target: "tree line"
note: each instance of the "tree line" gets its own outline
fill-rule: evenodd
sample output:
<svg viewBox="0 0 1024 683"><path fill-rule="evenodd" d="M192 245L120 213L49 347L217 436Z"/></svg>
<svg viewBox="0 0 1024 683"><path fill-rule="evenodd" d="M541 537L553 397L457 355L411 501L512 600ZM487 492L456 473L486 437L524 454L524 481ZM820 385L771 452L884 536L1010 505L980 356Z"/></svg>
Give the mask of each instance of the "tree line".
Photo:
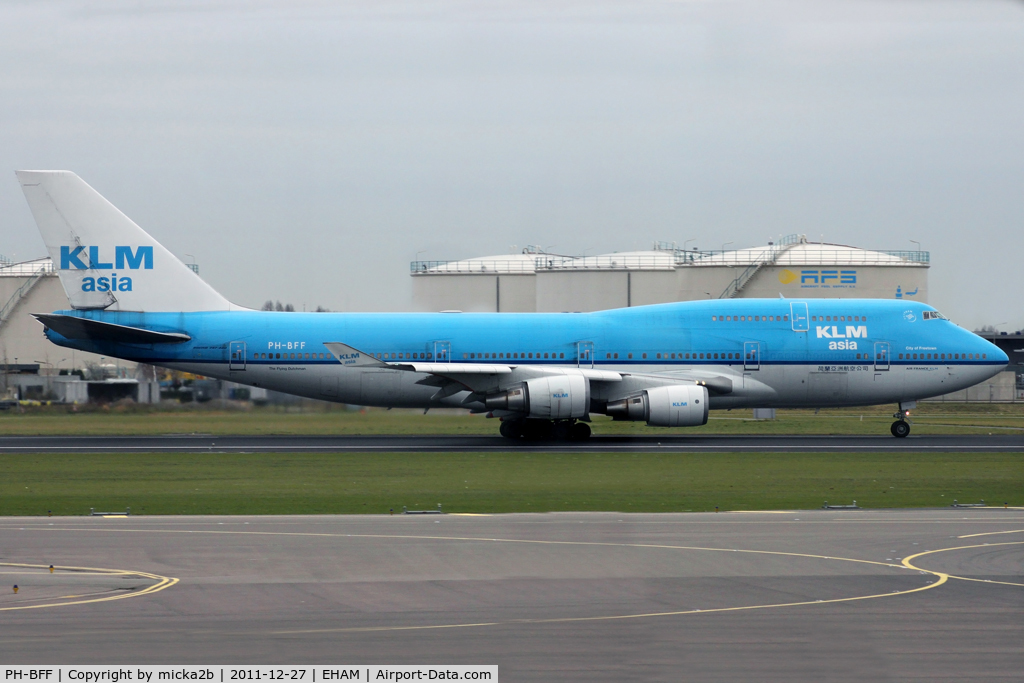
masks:
<svg viewBox="0 0 1024 683"><path fill-rule="evenodd" d="M263 305L261 309L263 311L292 312L296 310L291 303L284 304L279 300L275 301L271 300L267 300ZM321 306L317 306L313 312L330 312L330 310Z"/></svg>

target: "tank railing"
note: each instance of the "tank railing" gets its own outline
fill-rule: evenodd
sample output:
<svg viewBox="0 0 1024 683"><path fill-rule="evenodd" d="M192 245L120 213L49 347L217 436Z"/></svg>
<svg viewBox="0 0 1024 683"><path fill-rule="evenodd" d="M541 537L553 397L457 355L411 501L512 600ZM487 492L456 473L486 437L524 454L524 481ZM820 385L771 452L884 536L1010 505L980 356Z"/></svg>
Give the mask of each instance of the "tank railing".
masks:
<svg viewBox="0 0 1024 683"><path fill-rule="evenodd" d="M672 252L676 257L681 259L696 254L709 254L724 253L726 252L706 251L701 251L695 248L691 251L678 247L678 242L656 241L653 246L654 251ZM806 235L796 234L791 234L779 238L777 242L769 243L768 248L783 246L789 246L807 242Z"/></svg>
<svg viewBox="0 0 1024 683"><path fill-rule="evenodd" d="M793 243L784 244L780 243L760 250L741 250L681 251L646 255L616 254L582 257L538 255L533 259L502 260L476 259L453 261L413 261L410 265L410 274L489 273L534 273L540 271L569 270L669 270L675 267L758 266L773 264L788 267L846 266L873 265L881 266L926 265L930 264L930 253L926 251L790 250Z"/></svg>
<svg viewBox="0 0 1024 683"><path fill-rule="evenodd" d="M40 259L38 260L0 265L0 277L29 277L34 276L38 273L44 274L54 272L53 263L48 259Z"/></svg>
<svg viewBox="0 0 1024 683"><path fill-rule="evenodd" d="M930 261L930 254L926 251L871 251L827 250L801 251L789 252L779 265L786 266L850 265L891 265L895 266L913 264L927 265ZM763 262L764 251L759 252L743 251L683 252L683 260L677 260L677 265L686 266L745 266Z"/></svg>
<svg viewBox="0 0 1024 683"><path fill-rule="evenodd" d="M667 255L655 255L609 254L599 256L570 258L572 257L558 258L538 259L537 270L672 270L675 265L671 257Z"/></svg>
<svg viewBox="0 0 1024 683"><path fill-rule="evenodd" d="M926 251L884 251L878 252L897 257L905 261L924 264L930 263L930 252Z"/></svg>
<svg viewBox="0 0 1024 683"><path fill-rule="evenodd" d="M443 261L413 261L410 265L410 271L412 275L472 273L534 273L536 269L535 261L522 259L510 260L493 260L489 259L477 260L469 260Z"/></svg>

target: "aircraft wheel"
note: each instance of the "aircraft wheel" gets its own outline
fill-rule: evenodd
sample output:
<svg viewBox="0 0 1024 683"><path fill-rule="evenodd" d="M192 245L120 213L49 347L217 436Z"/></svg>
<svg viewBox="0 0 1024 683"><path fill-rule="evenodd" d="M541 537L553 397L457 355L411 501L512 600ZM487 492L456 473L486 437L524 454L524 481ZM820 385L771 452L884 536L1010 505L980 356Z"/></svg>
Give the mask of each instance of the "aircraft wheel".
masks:
<svg viewBox="0 0 1024 683"><path fill-rule="evenodd" d="M523 436L523 431L522 424L517 421L502 421L499 429L501 436L511 439L517 439Z"/></svg>
<svg viewBox="0 0 1024 683"><path fill-rule="evenodd" d="M586 422L576 422L573 426L571 432L571 436L573 440L581 441L590 438L591 434L591 428Z"/></svg>
<svg viewBox="0 0 1024 683"><path fill-rule="evenodd" d="M891 432L894 437L900 438L904 438L910 434L910 424L902 420L897 420L891 426Z"/></svg>
<svg viewBox="0 0 1024 683"><path fill-rule="evenodd" d="M542 439L551 438L553 425L550 421L533 419L525 421L522 426L522 432L524 437L528 439Z"/></svg>
<svg viewBox="0 0 1024 683"><path fill-rule="evenodd" d="M568 440L572 433L573 425L567 422L556 422L553 426L551 435L553 439L561 441Z"/></svg>

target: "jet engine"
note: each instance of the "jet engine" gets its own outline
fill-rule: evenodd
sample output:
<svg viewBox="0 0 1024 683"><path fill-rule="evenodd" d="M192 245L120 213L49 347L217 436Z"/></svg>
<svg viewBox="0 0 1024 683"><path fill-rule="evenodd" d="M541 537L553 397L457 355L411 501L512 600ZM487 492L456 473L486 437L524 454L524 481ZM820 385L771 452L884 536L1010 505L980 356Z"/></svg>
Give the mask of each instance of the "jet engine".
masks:
<svg viewBox="0 0 1024 683"><path fill-rule="evenodd" d="M589 381L586 377L574 375L553 375L524 381L501 392L485 397L485 407L491 410L500 410L521 413L530 418L556 420L584 417L589 411L590 399L590 388Z"/></svg>
<svg viewBox="0 0 1024 683"><path fill-rule="evenodd" d="M709 401L706 387L699 385L670 385L643 390L642 394L607 403L606 414L618 420L645 420L649 426L675 427L690 426L699 426L707 423Z"/></svg>

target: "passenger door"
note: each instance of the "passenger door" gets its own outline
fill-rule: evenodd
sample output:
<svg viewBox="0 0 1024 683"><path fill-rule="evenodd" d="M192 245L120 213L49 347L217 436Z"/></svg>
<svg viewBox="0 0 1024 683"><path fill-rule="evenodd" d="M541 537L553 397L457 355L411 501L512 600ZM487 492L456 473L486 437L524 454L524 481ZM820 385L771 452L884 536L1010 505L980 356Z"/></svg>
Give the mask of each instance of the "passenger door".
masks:
<svg viewBox="0 0 1024 683"><path fill-rule="evenodd" d="M450 362L451 354L451 345L450 341L434 341L433 359L437 362Z"/></svg>
<svg viewBox="0 0 1024 683"><path fill-rule="evenodd" d="M229 342L229 371L244 371L246 368L246 343L242 341Z"/></svg>
<svg viewBox="0 0 1024 683"><path fill-rule="evenodd" d="M577 344L577 363L578 367L588 367L592 368L594 364L594 343L591 341L579 341Z"/></svg>
<svg viewBox="0 0 1024 683"><path fill-rule="evenodd" d="M791 302L791 316L792 330L796 332L809 332L809 327L808 306L806 302Z"/></svg>
<svg viewBox="0 0 1024 683"><path fill-rule="evenodd" d="M887 371L890 369L890 361L889 342L875 342L874 347L874 368L876 372Z"/></svg>
<svg viewBox="0 0 1024 683"><path fill-rule="evenodd" d="M760 343L752 341L744 342L744 371L757 371L760 367Z"/></svg>

